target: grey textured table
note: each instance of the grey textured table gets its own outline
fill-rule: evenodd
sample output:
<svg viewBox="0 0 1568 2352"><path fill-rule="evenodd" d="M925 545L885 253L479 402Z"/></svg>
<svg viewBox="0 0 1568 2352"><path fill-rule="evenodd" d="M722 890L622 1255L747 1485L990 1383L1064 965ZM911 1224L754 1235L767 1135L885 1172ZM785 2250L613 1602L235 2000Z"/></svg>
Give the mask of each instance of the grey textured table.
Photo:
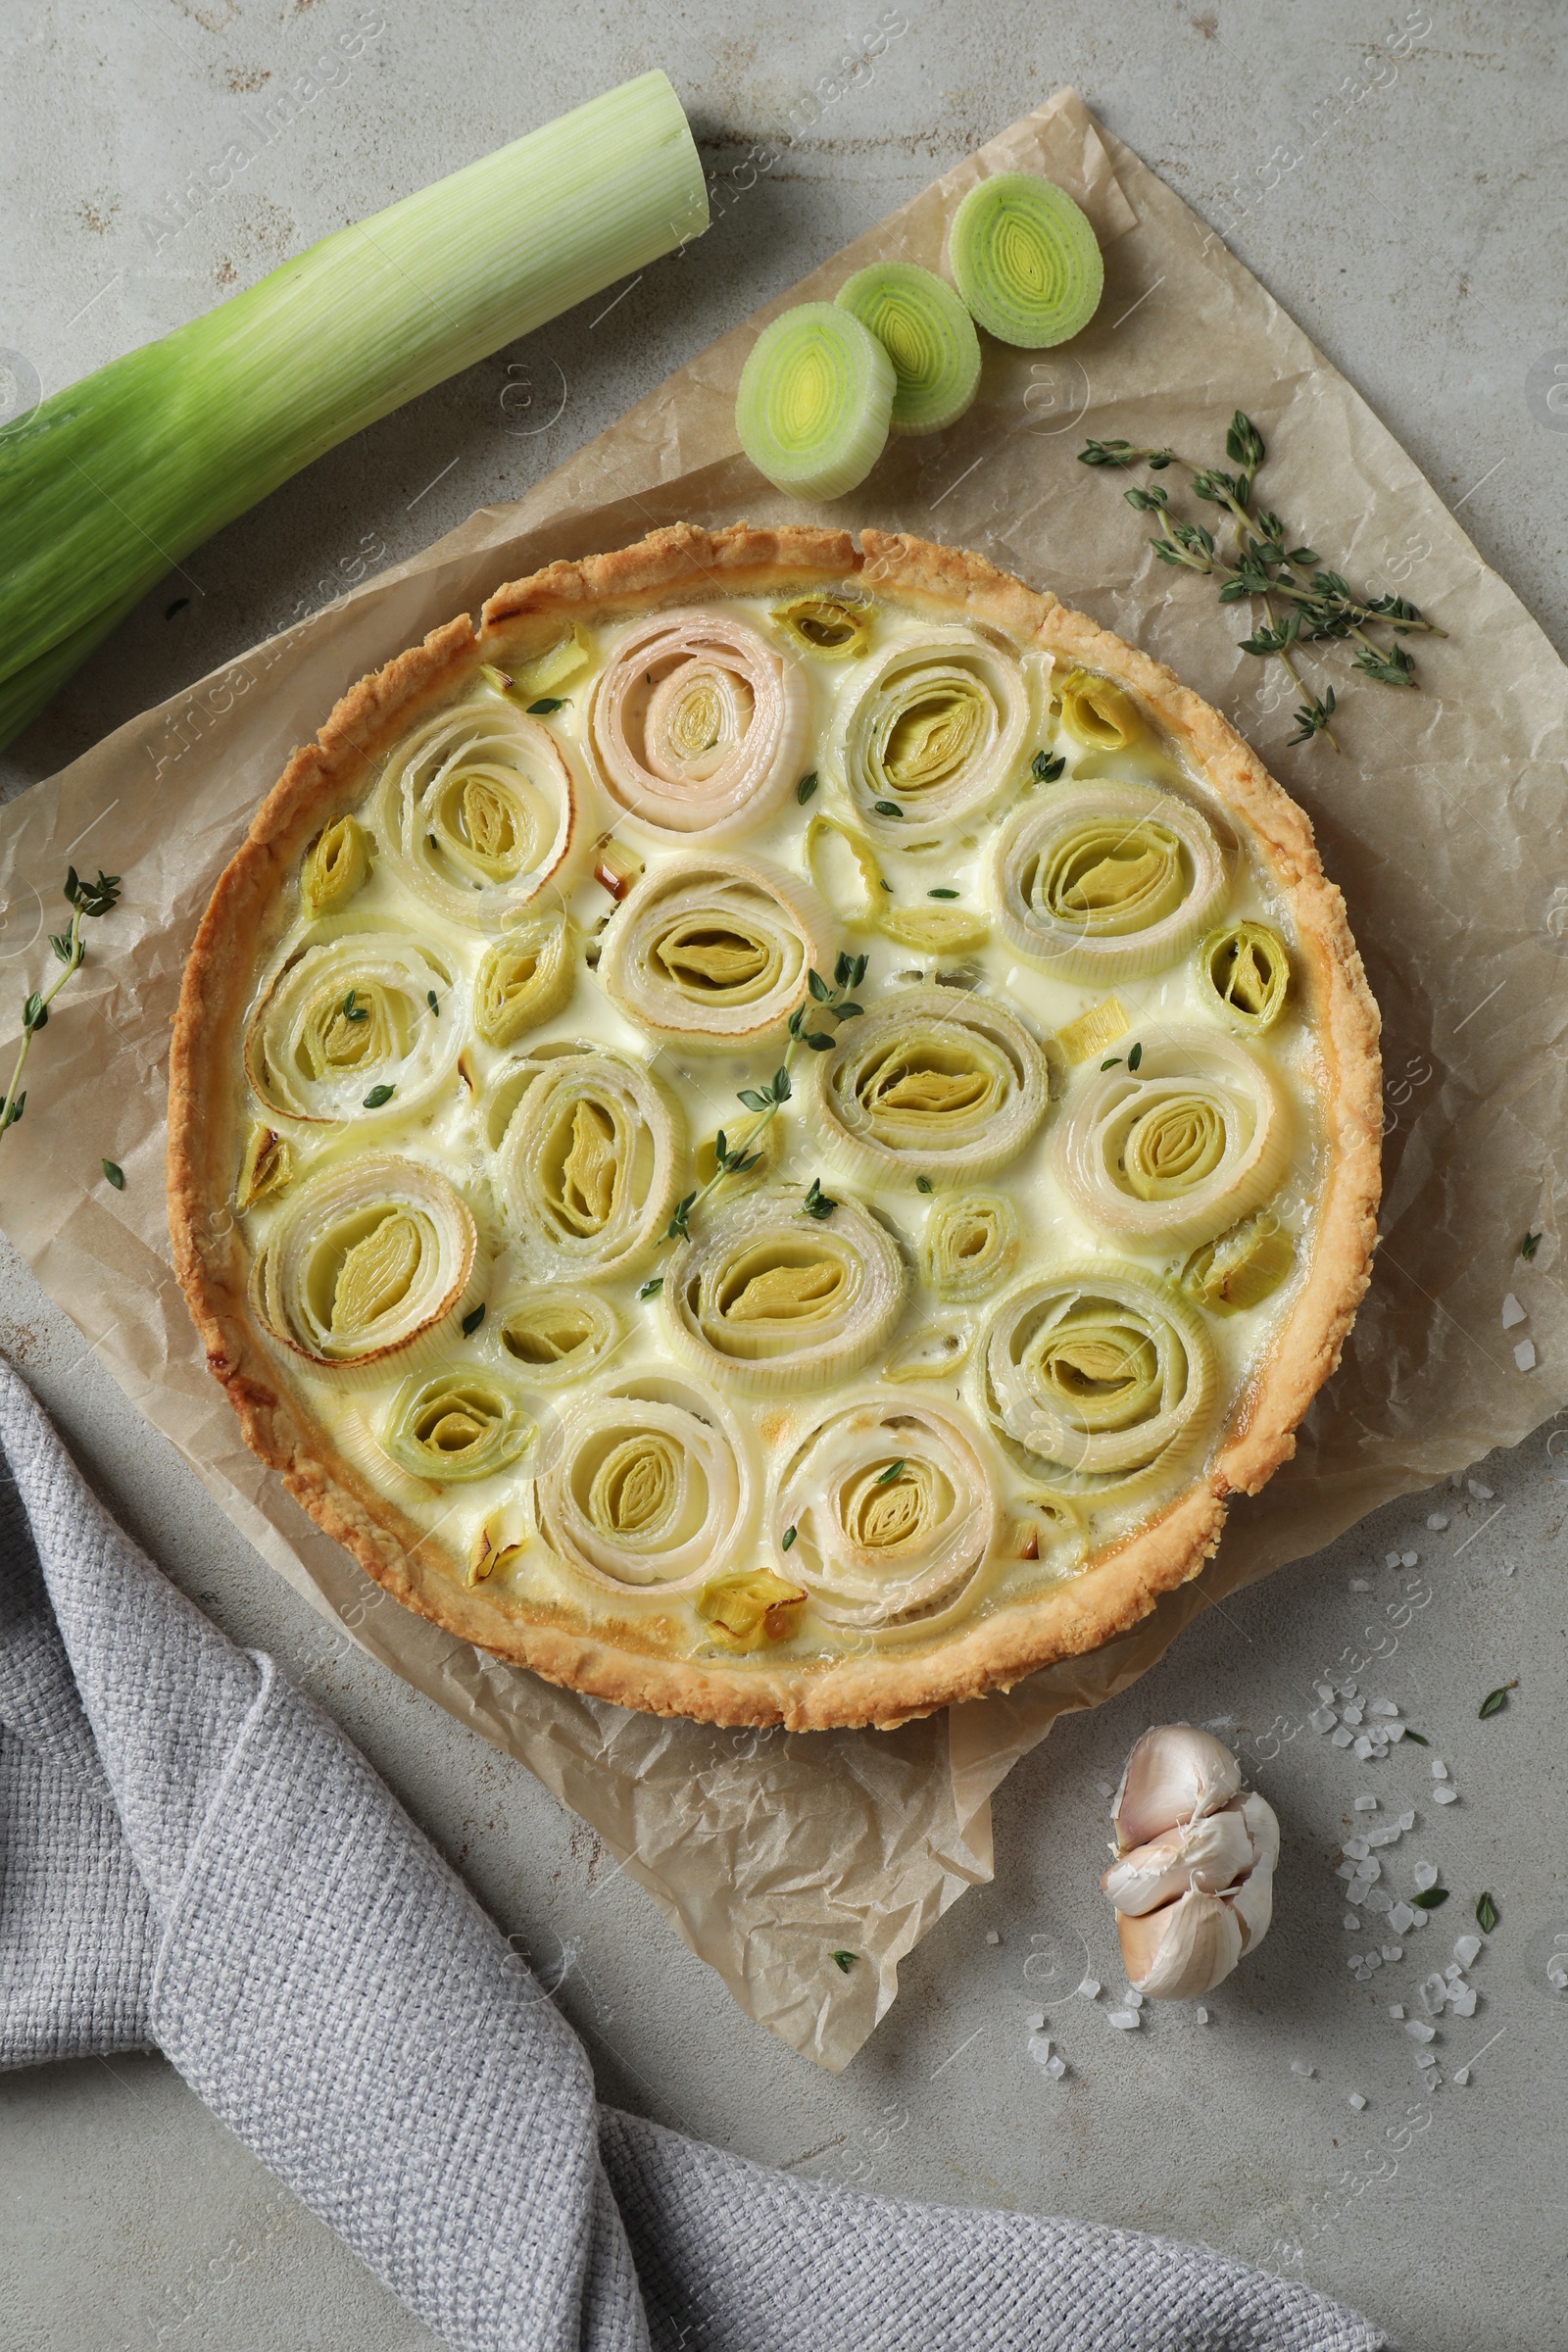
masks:
<svg viewBox="0 0 1568 2352"><path fill-rule="evenodd" d="M1358 2301L1428 2352L1568 2347L1560 2128L1568 2086L1568 1999L1548 1983L1547 1955L1567 1942L1561 1530L1568 1499L1546 1432L1455 1491L1415 1498L1203 1620L1158 1672L1093 1717L1065 1722L997 1801L997 1885L966 1896L906 1966L899 2005L844 2079L828 2080L747 2023L597 1846L528 1777L362 1657L339 1658L305 1605L258 1561L9 1255L0 1264L0 1333L126 1523L235 1637L272 1649L339 1718L539 1967L589 2042L606 2095L761 2158L900 2192L1121 2221L1223 2246ZM153 594L4 763L12 791L49 773L111 726L329 597L357 563L400 560L488 499L514 497L699 347L1066 79L1210 220L1377 407L1561 646L1568 646L1568 413L1548 397L1568 349L1563 294L1568 20L1546 0L1364 8L1130 0L1091 13L1052 0L730 10L715 0L610 0L592 11L157 0L37 9L10 0L0 21L0 198L7 263L0 339L51 390L197 313L305 245L654 62L671 73L713 171L726 173L824 76L850 85L682 266L655 270L597 326L581 315L433 392L312 468L191 560L203 593L166 619L174 591ZM430 2340L152 2059L42 2070L0 2083L0 2345L62 2352L161 2344L410 2346ZM1273 1937L1196 2021L1186 2008L1118 2034L1073 1988L1087 1972L1119 1985L1109 1913L1098 1893L1106 1786L1146 1722L1182 1715L1222 1724L1281 1814L1286 1841ZM1457 1899L1368 1984L1351 1978L1335 1859L1360 1789L1420 1816L1400 1855L1437 1861ZM1440 2028L1442 2087L1422 2089L1414 2043L1387 2014L1449 1949L1482 1886L1502 1916L1475 1974L1479 2010ZM1356 1676L1434 1738L1363 1766L1306 1727L1316 1680ZM379 26L345 80L310 79L325 39L353 23ZM1070 2070L1058 2084L1029 2061L1027 2019L1044 2012ZM190 182L242 139L254 160L202 206ZM1480 1694L1520 1671L1525 1684L1500 1716L1477 1722ZM1462 1801L1432 1811L1431 1757L1446 1760Z"/></svg>

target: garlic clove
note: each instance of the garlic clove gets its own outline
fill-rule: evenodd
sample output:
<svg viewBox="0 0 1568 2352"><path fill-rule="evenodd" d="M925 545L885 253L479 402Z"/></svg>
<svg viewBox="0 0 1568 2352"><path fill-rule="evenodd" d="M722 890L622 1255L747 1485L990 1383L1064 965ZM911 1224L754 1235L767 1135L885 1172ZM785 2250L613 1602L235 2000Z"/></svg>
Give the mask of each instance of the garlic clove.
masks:
<svg viewBox="0 0 1568 2352"><path fill-rule="evenodd" d="M1177 1827L1122 1857L1102 1876L1102 1888L1123 1914L1142 1915L1168 1903L1195 1886L1203 1892L1216 1893L1254 1867L1256 1849L1242 1807L1234 1803L1192 1824Z"/></svg>
<svg viewBox="0 0 1568 2352"><path fill-rule="evenodd" d="M1131 1984L1148 1998L1178 2000L1200 1996L1217 1986L1236 1967L1243 1949L1243 1935L1231 1899L1193 1889L1162 1909L1140 1916L1117 1914L1123 1960Z"/></svg>
<svg viewBox="0 0 1568 2352"><path fill-rule="evenodd" d="M1267 1801L1254 1791L1250 1791L1242 1799L1240 1809L1251 1842L1254 1865L1260 1864L1271 1872L1278 1860L1280 1849L1280 1833L1277 1815Z"/></svg>
<svg viewBox="0 0 1568 2352"><path fill-rule="evenodd" d="M1178 1825L1191 1823L1224 1806L1241 1791L1241 1767L1234 1753L1210 1734L1187 1725L1156 1726L1144 1735L1132 1750L1111 1809L1120 1854L1126 1854Z"/></svg>

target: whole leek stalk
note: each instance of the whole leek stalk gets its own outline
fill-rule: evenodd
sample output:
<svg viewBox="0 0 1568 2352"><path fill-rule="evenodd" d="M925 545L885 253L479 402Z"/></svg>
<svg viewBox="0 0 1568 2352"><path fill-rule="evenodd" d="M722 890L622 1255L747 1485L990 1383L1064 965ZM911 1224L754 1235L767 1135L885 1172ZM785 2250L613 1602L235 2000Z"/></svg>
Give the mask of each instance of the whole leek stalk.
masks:
<svg viewBox="0 0 1568 2352"><path fill-rule="evenodd" d="M55 395L0 433L0 747L22 729L108 630L184 555L311 462L392 410L705 230L709 222L705 174L678 98L664 74L645 74L367 220L332 234L219 308Z"/></svg>

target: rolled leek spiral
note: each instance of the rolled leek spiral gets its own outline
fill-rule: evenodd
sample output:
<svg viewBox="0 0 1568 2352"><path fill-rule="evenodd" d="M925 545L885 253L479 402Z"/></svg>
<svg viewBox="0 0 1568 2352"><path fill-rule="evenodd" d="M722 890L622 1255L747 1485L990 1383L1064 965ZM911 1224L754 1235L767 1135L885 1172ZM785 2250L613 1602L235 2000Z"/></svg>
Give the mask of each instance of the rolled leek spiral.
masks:
<svg viewBox="0 0 1568 2352"><path fill-rule="evenodd" d="M540 1061L512 1112L496 1152L492 1176L506 1224L516 1239L523 1270L543 1280L568 1273L602 1279L631 1272L658 1242L674 1202L684 1131L681 1113L645 1068L602 1047L586 1047Z"/></svg>
<svg viewBox="0 0 1568 2352"><path fill-rule="evenodd" d="M570 999L577 978L571 926L563 912L553 911L523 918L507 936L487 949L478 967L473 990L474 1029L485 1042L502 1050L563 1009Z"/></svg>
<svg viewBox="0 0 1568 2352"><path fill-rule="evenodd" d="M1192 1245L1211 1238L1262 1203L1278 1189L1287 1165L1290 1136L1288 1106L1266 1068L1243 1045L1206 1028L1167 1030L1145 1041L1136 1074L1124 1064L1087 1074L1076 1086L1056 1141L1063 1183L1086 1217L1102 1230L1135 1247Z"/></svg>
<svg viewBox="0 0 1568 2352"><path fill-rule="evenodd" d="M515 1386L504 1377L481 1367L449 1364L434 1374L414 1374L394 1396L379 1441L392 1461L413 1476L444 1484L468 1483L489 1477L518 1462L535 1437L535 1426Z"/></svg>
<svg viewBox="0 0 1568 2352"><path fill-rule="evenodd" d="M933 828L946 828L979 813L1010 781L1029 733L1032 711L1029 684L1017 658L976 630L960 625L934 625L899 639L848 679L834 711L824 759L852 805L857 822L882 847L912 847Z"/></svg>
<svg viewBox="0 0 1568 2352"><path fill-rule="evenodd" d="M548 729L502 697L487 695L445 710L416 729L391 754L373 803L377 832L393 847L394 862L419 898L452 920L493 934L514 923L549 885L567 881L586 843L578 794L563 753Z"/></svg>
<svg viewBox="0 0 1568 2352"><path fill-rule="evenodd" d="M384 1122L421 1105L449 1082L463 1038L463 998L452 967L429 949L392 933L350 932L296 954L270 984L250 1021L245 1046L246 1070L257 1097L270 1115L310 1122ZM387 1088L378 1104L368 1103L366 1097Z"/></svg>
<svg viewBox="0 0 1568 2352"><path fill-rule="evenodd" d="M873 608L848 595L826 591L808 591L771 608L769 618L792 652L814 655L819 661L838 662L858 658L868 649Z"/></svg>
<svg viewBox="0 0 1568 2352"><path fill-rule="evenodd" d="M740 1053L782 1037L790 1015L807 1000L809 969L831 967L834 934L826 909L804 883L763 861L731 854L675 858L656 865L634 888L609 926L598 968L599 978L620 1012L658 1040L676 1040L699 1051Z"/></svg>
<svg viewBox="0 0 1568 2352"><path fill-rule="evenodd" d="M1062 723L1074 738L1096 752L1127 750L1145 732L1143 717L1129 695L1106 677L1076 668L1065 677L1056 691L1060 699Z"/></svg>
<svg viewBox="0 0 1568 2352"><path fill-rule="evenodd" d="M560 1453L536 1488L541 1534L559 1558L613 1592L640 1586L675 1592L692 1590L727 1567L753 1517L755 1482L744 1441L732 1414L714 1398L691 1384L658 1375L626 1380L583 1397L563 1420Z"/></svg>
<svg viewBox="0 0 1568 2352"><path fill-rule="evenodd" d="M301 873L302 900L307 912L318 916L338 910L366 884L370 868L369 841L363 826L354 816L345 814L328 824L308 851Z"/></svg>
<svg viewBox="0 0 1568 2352"><path fill-rule="evenodd" d="M993 1174L1016 1157L1032 1138L1049 1105L1049 1074L1042 1050L1017 1016L987 1000L933 986L904 991L843 1026L831 1052L815 1056L807 1109L819 1137L872 1183L892 1176L949 1183L972 1182Z"/></svg>
<svg viewBox="0 0 1568 2352"><path fill-rule="evenodd" d="M1211 934L1203 942L1197 957L1202 995L1217 1006L1226 1020L1242 1034L1260 1034L1274 1025L1284 1007L1290 984L1290 961L1283 940L1269 926L1244 919Z"/></svg>
<svg viewBox="0 0 1568 2352"><path fill-rule="evenodd" d="M878 338L847 312L827 303L807 303L786 311L760 332L743 368L735 408L736 434L748 459L777 489L797 498L829 501L859 485L875 464L886 443L897 382L894 365Z"/></svg>
<svg viewBox="0 0 1568 2352"><path fill-rule="evenodd" d="M252 1267L252 1308L272 1336L318 1370L377 1378L424 1362L457 1338L460 1320L478 1298L478 1237L472 1213L452 1186L433 1168L400 1156L375 1153L328 1168L306 1181L283 1206Z"/></svg>
<svg viewBox="0 0 1568 2352"><path fill-rule="evenodd" d="M1228 885L1225 856L1205 818L1190 804L1145 786L1104 782L1065 791L1024 806L1000 833L993 852L992 879L1003 931L1015 950L1058 978L1096 986L1150 973L1186 953L1208 923Z"/></svg>
<svg viewBox="0 0 1568 2352"><path fill-rule="evenodd" d="M1246 1311L1265 1301L1280 1286L1291 1272L1295 1257L1294 1242L1272 1211L1264 1208L1195 1250L1182 1268L1180 1283L1185 1295L1209 1311L1225 1315Z"/></svg>
<svg viewBox="0 0 1568 2352"><path fill-rule="evenodd" d="M747 621L725 612L684 608L637 622L619 638L589 693L585 729L596 767L608 793L621 808L657 831L679 836L701 833L712 841L761 822L798 781L809 711L808 689L798 663L785 662Z"/></svg>
<svg viewBox="0 0 1568 2352"><path fill-rule="evenodd" d="M1068 1494L1107 1491L1164 1468L1177 1447L1195 1441L1205 1432L1217 1380L1214 1351L1199 1317L1175 1293L1124 1265L1108 1263L1033 1276L999 1302L984 1342L983 1376L988 1412L1032 1475Z"/></svg>
<svg viewBox="0 0 1568 2352"><path fill-rule="evenodd" d="M963 301L978 322L1004 342L1026 348L1054 347L1079 333L1094 316L1103 289L1103 264L1094 229L1080 207L1056 185L1028 172L997 174L974 185L956 208L950 231L948 260Z"/></svg>
<svg viewBox="0 0 1568 2352"><path fill-rule="evenodd" d="M772 1192L741 1198L710 1211L667 1272L662 1295L674 1347L699 1370L750 1394L778 1396L819 1390L858 1372L890 1335L903 1310L906 1285L898 1248L882 1226L855 1201L841 1199L830 1218L820 1221L803 1209L799 1193Z"/></svg>
<svg viewBox="0 0 1568 2352"><path fill-rule="evenodd" d="M938 1199L930 1209L921 1243L922 1271L929 1286L946 1300L971 1300L987 1296L1010 1276L1018 1256L1020 1242L1017 1212L1009 1197L1000 1192L966 1192Z"/></svg>
<svg viewBox="0 0 1568 2352"><path fill-rule="evenodd" d="M493 1311L493 1320L502 1348L520 1365L531 1384L550 1385L578 1380L610 1354L621 1337L620 1320L611 1303L583 1286L533 1284L517 1298L502 1301Z"/></svg>
<svg viewBox="0 0 1568 2352"><path fill-rule="evenodd" d="M981 351L971 318L961 300L942 278L914 265L895 261L872 264L852 275L836 294L836 304L856 318L879 340L894 365L897 383L888 425L892 433L916 435L940 431L957 420L972 404L981 378Z"/></svg>
<svg viewBox="0 0 1568 2352"><path fill-rule="evenodd" d="M776 1544L791 1526L796 1534L782 1564L808 1592L815 1612L831 1624L885 1634L932 1630L968 1592L994 1542L999 1515L989 1477L963 1415L899 1396L873 1394L842 1404L804 1439L782 1475L774 1509Z"/></svg>

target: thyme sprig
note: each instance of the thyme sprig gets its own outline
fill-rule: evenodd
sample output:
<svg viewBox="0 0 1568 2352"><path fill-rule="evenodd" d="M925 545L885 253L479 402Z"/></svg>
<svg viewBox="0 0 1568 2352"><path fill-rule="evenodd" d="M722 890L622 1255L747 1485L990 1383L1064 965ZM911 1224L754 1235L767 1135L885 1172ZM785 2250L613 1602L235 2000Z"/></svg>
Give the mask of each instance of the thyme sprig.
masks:
<svg viewBox="0 0 1568 2352"><path fill-rule="evenodd" d="M1362 675L1393 686L1415 686L1415 661L1398 639L1413 632L1444 635L1410 601L1394 595L1360 598L1310 545L1287 546L1290 533L1277 514L1254 506L1255 477L1266 457L1265 443L1253 422L1238 409L1227 432L1226 449L1237 472L1196 465L1169 448L1138 448L1123 440L1090 440L1078 456L1090 467L1124 468L1143 464L1155 473L1176 465L1190 474L1192 495L1226 512L1234 528L1234 561L1225 561L1210 530L1174 514L1164 485L1135 486L1123 494L1136 511L1158 514L1166 533L1151 542L1156 558L1216 580L1222 605L1257 599L1264 614L1241 649L1258 658L1279 660L1302 698L1290 743L1305 743L1320 733L1337 753L1341 749L1331 727L1337 700L1332 686L1317 697L1308 691L1292 658L1292 648L1311 642L1353 641L1358 648L1352 665ZM1378 627L1390 632L1393 643L1380 642L1369 632Z"/></svg>
<svg viewBox="0 0 1568 2352"><path fill-rule="evenodd" d="M87 951L82 935L83 920L100 918L112 909L119 900L121 878L100 871L95 882L83 880L72 865L62 890L74 911L68 931L50 937L50 947L63 968L48 988L28 993L24 1003L22 1039L10 1083L0 1107L0 1138L23 1117L26 1097L21 1083L34 1036L47 1024L51 1005L62 989L86 960Z"/></svg>
<svg viewBox="0 0 1568 2352"><path fill-rule="evenodd" d="M819 1013L839 1023L858 1016L864 1008L853 997L864 978L869 957L839 952L831 984L812 966L808 973L809 1001L797 1008L788 1021L788 1041L781 1063L763 1086L739 1089L738 1100L753 1116L743 1134L733 1143L723 1129L714 1138L714 1174L677 1202L663 1236L665 1241L690 1239L690 1219L727 1177L747 1172L761 1157L758 1146L763 1131L793 1094L791 1069L800 1049L828 1052L836 1042L832 1031L807 1028L808 1020ZM819 1220L832 1212L832 1207L815 1183L803 1205Z"/></svg>

